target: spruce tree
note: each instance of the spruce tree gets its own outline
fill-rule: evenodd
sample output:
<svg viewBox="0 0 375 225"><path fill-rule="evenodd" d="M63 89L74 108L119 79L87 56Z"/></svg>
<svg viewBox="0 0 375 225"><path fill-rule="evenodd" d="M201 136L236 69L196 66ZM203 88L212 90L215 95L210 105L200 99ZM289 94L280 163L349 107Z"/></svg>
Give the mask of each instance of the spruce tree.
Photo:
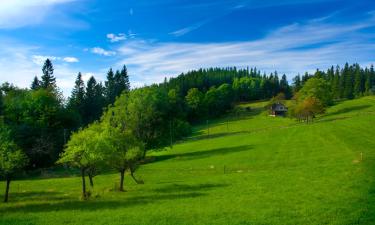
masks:
<svg viewBox="0 0 375 225"><path fill-rule="evenodd" d="M354 82L354 88L353 93L355 97L358 97L362 95L362 75L358 64L355 71Z"/></svg>
<svg viewBox="0 0 375 225"><path fill-rule="evenodd" d="M299 74L293 78L293 92L296 93L300 90L302 86L301 82L301 78Z"/></svg>
<svg viewBox="0 0 375 225"><path fill-rule="evenodd" d="M68 104L70 108L77 111L80 115L82 118L84 115L84 106L83 106L85 94L85 85L83 79L82 81L82 76L81 72L79 72L76 79L74 88L73 88L71 96Z"/></svg>
<svg viewBox="0 0 375 225"><path fill-rule="evenodd" d="M41 83L41 87L46 89L47 88L55 88L56 86L56 78L53 76L54 70L52 63L49 59L47 59L44 64L42 70L43 74L41 78L42 79Z"/></svg>
<svg viewBox="0 0 375 225"><path fill-rule="evenodd" d="M334 99L338 99L341 98L341 94L340 81L340 70L338 66L337 65L334 75L333 80L331 84L331 91Z"/></svg>
<svg viewBox="0 0 375 225"><path fill-rule="evenodd" d="M39 77L35 76L31 85L31 89L34 90L36 90L40 88L41 87L41 83L38 78Z"/></svg>
<svg viewBox="0 0 375 225"><path fill-rule="evenodd" d="M353 82L354 82L354 78L351 67L349 67L348 63L346 63L343 72L343 78L344 84L343 97L349 99L353 99L354 95L353 92L354 87Z"/></svg>
<svg viewBox="0 0 375 225"><path fill-rule="evenodd" d="M127 91L130 91L130 83L128 74L127 69L128 68L124 65L121 71L121 76L123 81L125 85L124 87L125 89L123 90Z"/></svg>
<svg viewBox="0 0 375 225"><path fill-rule="evenodd" d="M114 103L115 99L116 99L116 95L115 91L116 87L116 83L114 73L111 67L107 74L107 80L105 83L105 92L107 104L111 104Z"/></svg>
<svg viewBox="0 0 375 225"><path fill-rule="evenodd" d="M365 94L367 95L371 93L371 77L370 72L366 67L365 76L366 76L365 80L366 78L365 83Z"/></svg>

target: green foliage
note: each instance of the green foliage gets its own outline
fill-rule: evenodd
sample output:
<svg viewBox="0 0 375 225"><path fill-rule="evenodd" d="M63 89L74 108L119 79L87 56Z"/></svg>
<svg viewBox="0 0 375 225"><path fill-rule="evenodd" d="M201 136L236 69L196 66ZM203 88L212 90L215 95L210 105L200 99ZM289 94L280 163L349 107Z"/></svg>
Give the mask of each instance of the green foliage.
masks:
<svg viewBox="0 0 375 225"><path fill-rule="evenodd" d="M10 137L10 131L3 126L5 125L0 125L0 176L6 177L10 177L11 176L15 173L23 168L27 165L28 160L26 156L23 152L17 145Z"/></svg>
<svg viewBox="0 0 375 225"><path fill-rule="evenodd" d="M81 169L86 169L92 166L97 166L105 157L105 150L111 148L106 138L106 134L103 130L102 126L98 123L94 123L86 128L73 133L62 154L61 153L61 158L56 163L63 164L69 164L74 167Z"/></svg>
<svg viewBox="0 0 375 225"><path fill-rule="evenodd" d="M303 101L304 99L312 97L317 99L325 106L331 105L332 103L332 98L331 94L329 90L329 84L323 78L319 78L313 77L308 80L304 85L302 89L298 92L297 97L298 101Z"/></svg>

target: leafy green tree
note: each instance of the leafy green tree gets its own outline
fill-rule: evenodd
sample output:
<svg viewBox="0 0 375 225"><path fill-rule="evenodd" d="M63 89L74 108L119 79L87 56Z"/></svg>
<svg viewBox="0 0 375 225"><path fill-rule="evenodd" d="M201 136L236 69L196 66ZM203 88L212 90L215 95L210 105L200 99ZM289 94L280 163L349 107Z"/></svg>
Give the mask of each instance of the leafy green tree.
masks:
<svg viewBox="0 0 375 225"><path fill-rule="evenodd" d="M192 122L192 120L196 120L200 117L198 116L202 116L204 111L204 104L203 102L204 98L204 94L201 92L196 88L191 88L193 89L190 89L185 97L185 99L189 112L189 117Z"/></svg>
<svg viewBox="0 0 375 225"><path fill-rule="evenodd" d="M100 165L105 158L105 149L109 149L108 142L103 134L103 129L99 123L95 123L84 129L73 133L62 154L61 153L61 157L56 163L63 164L68 164L81 170L81 174L82 182L82 199L86 199L89 197L89 193L86 190L86 178L85 180L86 173L90 168L94 168Z"/></svg>
<svg viewBox="0 0 375 225"><path fill-rule="evenodd" d="M27 165L28 160L26 156L10 137L10 132L1 124L0 133L0 176L4 177L6 181L6 188L5 193L4 202L8 202L9 191L10 185L12 178L15 174L17 172Z"/></svg>
<svg viewBox="0 0 375 225"><path fill-rule="evenodd" d="M320 100L312 96L308 96L308 97L298 102L296 106L292 109L292 113L298 120L302 120L307 122L307 123L313 120L317 114L321 114L324 113L325 109L323 104L322 104Z"/></svg>
<svg viewBox="0 0 375 225"><path fill-rule="evenodd" d="M42 70L43 74L41 78L42 79L41 83L41 87L46 89L47 88L52 88L52 89L56 88L56 79L53 74L54 72L53 64L52 63L50 59L46 59L46 60L43 66Z"/></svg>
<svg viewBox="0 0 375 225"><path fill-rule="evenodd" d="M109 165L111 167L120 173L120 182L119 191L124 191L124 178L126 170L129 170L132 178L138 183L142 183L142 181L137 180L134 175L134 173L141 159L143 159L144 153L144 145L140 142L137 139L130 131L125 130L125 127L122 127L122 124L116 124L112 123L112 125L107 126L106 131L108 132L107 141L109 142L110 146L106 161Z"/></svg>
<svg viewBox="0 0 375 225"><path fill-rule="evenodd" d="M322 78L317 78L313 77L308 80L304 85L302 89L298 92L298 100L301 101L309 97L313 97L317 99L325 106L332 104L332 97L329 86L328 82L326 81Z"/></svg>
<svg viewBox="0 0 375 225"><path fill-rule="evenodd" d="M31 165L37 167L47 166L54 162L58 156L60 150L64 143L64 125L68 123L69 119L63 108L61 101L57 93L48 89L40 89L33 91L19 89L9 91L4 98L4 121L11 129L15 142L23 149L30 159Z"/></svg>

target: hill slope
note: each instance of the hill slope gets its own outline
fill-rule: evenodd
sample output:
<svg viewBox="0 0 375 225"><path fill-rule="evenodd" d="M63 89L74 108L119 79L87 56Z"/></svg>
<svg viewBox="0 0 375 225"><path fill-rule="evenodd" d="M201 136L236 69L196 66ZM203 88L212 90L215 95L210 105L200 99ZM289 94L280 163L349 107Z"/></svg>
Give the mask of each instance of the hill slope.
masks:
<svg viewBox="0 0 375 225"><path fill-rule="evenodd" d="M45 179L36 179L12 182L10 204L0 204L0 224L186 224L375 224L375 97L366 97L360 99L343 102L329 109L326 115L317 119L313 124L297 124L293 119L268 117L262 110L263 103L248 104L239 107L252 107L250 112L235 113L230 117L210 122L209 131L206 126L196 127L195 135L187 140L176 145L168 151L153 152L149 155L153 161L141 167L136 175L145 181L145 185L137 185L130 179L126 180L127 193L120 193L111 191L119 178L118 174L101 175L95 178L94 198L86 202L79 201L80 177ZM3 181L0 185L2 191L4 186Z"/></svg>

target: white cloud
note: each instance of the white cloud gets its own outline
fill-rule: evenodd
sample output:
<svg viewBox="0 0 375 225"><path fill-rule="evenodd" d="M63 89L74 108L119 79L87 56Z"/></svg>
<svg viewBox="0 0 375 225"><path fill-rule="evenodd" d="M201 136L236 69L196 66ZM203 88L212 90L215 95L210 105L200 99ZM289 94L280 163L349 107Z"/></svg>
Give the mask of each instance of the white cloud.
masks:
<svg viewBox="0 0 375 225"><path fill-rule="evenodd" d="M115 43L113 42L118 42L124 40L128 39L127 38L127 36L125 34L121 33L117 35L112 33L108 34L107 33L107 38L108 38L110 42Z"/></svg>
<svg viewBox="0 0 375 225"><path fill-rule="evenodd" d="M324 20L315 20L302 24L297 23L282 27L270 33L262 39L252 41L213 43L159 43L143 41L132 41L122 46L118 51L123 58L117 65L127 64L131 73L135 74L134 81L138 83L144 83L148 84L162 81L164 77L171 77L190 70L209 67L220 67L235 66L239 67L254 66L261 70L269 72L277 70L281 73L286 73L290 78L298 73L306 71L313 71L317 68L325 69L332 65L357 62L364 65L371 63L375 49L375 34L362 32L361 30L375 25L375 19L372 17L367 20L346 25L328 23Z"/></svg>
<svg viewBox="0 0 375 225"><path fill-rule="evenodd" d="M0 7L0 28L16 28L41 23L49 13L54 12L53 7L57 5L75 1L76 0L1 0Z"/></svg>
<svg viewBox="0 0 375 225"><path fill-rule="evenodd" d="M32 56L32 60L35 64L39 65L43 65L47 58L48 59L49 59L53 61L56 60L60 60L60 57L50 56L38 55L34 55Z"/></svg>
<svg viewBox="0 0 375 225"><path fill-rule="evenodd" d="M91 52L95 54L106 56L112 56L116 55L116 52L112 51L109 51L99 47L95 47L91 49Z"/></svg>
<svg viewBox="0 0 375 225"><path fill-rule="evenodd" d="M39 65L43 65L47 58L53 61L60 61L68 63L74 63L79 62L79 59L74 57L58 57L54 56L40 55L32 55L32 60L35 64Z"/></svg>
<svg viewBox="0 0 375 225"><path fill-rule="evenodd" d="M71 63L75 63L79 62L79 59L74 57L64 57L63 60L64 62Z"/></svg>

